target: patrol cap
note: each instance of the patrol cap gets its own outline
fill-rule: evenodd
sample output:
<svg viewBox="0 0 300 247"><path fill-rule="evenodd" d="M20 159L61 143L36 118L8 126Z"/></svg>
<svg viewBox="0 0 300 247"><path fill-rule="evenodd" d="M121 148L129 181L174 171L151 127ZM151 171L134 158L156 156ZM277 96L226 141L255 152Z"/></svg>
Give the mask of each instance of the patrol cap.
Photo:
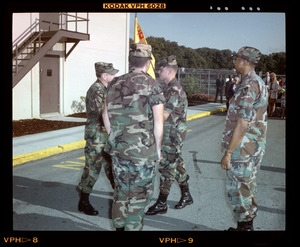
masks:
<svg viewBox="0 0 300 247"><path fill-rule="evenodd" d="M241 58L253 63L256 64L258 63L261 57L261 52L257 49L252 47L247 46L240 48L237 54L232 56L237 57L241 57Z"/></svg>
<svg viewBox="0 0 300 247"><path fill-rule="evenodd" d="M151 45L138 43L133 43L130 45L129 56L142 57L152 58L151 57L152 48Z"/></svg>
<svg viewBox="0 0 300 247"><path fill-rule="evenodd" d="M114 75L120 71L114 68L112 63L98 62L96 62L95 65L96 76L99 77L100 77L102 73L106 73Z"/></svg>
<svg viewBox="0 0 300 247"><path fill-rule="evenodd" d="M159 68L165 67L166 66L177 66L176 56L174 55L170 55L170 56L162 58L159 62Z"/></svg>

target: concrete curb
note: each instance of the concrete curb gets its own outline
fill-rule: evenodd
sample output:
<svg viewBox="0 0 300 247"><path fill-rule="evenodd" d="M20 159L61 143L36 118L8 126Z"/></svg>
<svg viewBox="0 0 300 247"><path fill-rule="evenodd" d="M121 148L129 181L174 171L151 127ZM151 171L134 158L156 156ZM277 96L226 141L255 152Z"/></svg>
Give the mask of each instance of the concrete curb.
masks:
<svg viewBox="0 0 300 247"><path fill-rule="evenodd" d="M19 155L13 157L13 166L15 166L23 164L28 162L37 160L49 157L54 155L71 151L76 150L82 148L84 148L85 144L85 140L80 140L82 141L72 142L74 143L65 144L37 151L25 154ZM211 115L220 112L222 112L226 111L226 107L222 108L221 108L214 110L191 115L187 117L187 121L190 121L199 118Z"/></svg>

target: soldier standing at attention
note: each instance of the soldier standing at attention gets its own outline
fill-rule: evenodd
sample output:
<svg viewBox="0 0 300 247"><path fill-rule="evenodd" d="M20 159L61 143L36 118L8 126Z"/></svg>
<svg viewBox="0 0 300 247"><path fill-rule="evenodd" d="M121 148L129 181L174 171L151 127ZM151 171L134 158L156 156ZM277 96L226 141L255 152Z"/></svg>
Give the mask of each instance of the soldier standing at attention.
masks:
<svg viewBox="0 0 300 247"><path fill-rule="evenodd" d="M107 93L107 87L119 70L113 68L113 63L96 62L95 65L97 80L89 89L86 95L86 104L87 120L85 128L85 137L86 143L84 151L85 151L85 165L80 183L78 184L78 188L80 191L80 200L78 206L78 210L88 215L98 215L98 211L93 208L89 201L89 196L103 166L106 174L113 188L114 184L111 165L111 157L103 151L108 136L102 119L102 113L104 109L106 95Z"/></svg>
<svg viewBox="0 0 300 247"><path fill-rule="evenodd" d="M236 55L234 62L237 73L241 74L242 80L237 86L234 96L230 99L230 103L225 122L225 128L223 133L222 148L224 155L221 161L221 167L226 170L227 179L226 184L228 198L233 207L234 217L237 222L237 228L230 227L227 231L253 231L253 220L256 216L258 211L256 199L256 194L257 190L256 179L257 173L265 151L266 142L267 120L268 93L265 84L259 76L255 72L255 67L261 56L261 52L255 48L245 46L241 48Z"/></svg>
<svg viewBox="0 0 300 247"><path fill-rule="evenodd" d="M177 210L193 203L193 200L190 194L188 180L189 182L189 176L186 172L184 161L182 157L182 148L187 130L187 125L186 120L188 103L186 94L181 86L175 78L178 68L176 56L172 55L162 59L159 63L159 78L165 82L164 93L166 101L164 108L164 133L162 151L163 158L160 163L159 167L160 177L160 193L157 201L154 205L150 207L146 213L146 215L150 215L163 214L167 212L167 198L169 194L171 186L176 179L181 189L181 199L175 207Z"/></svg>
<svg viewBox="0 0 300 247"><path fill-rule="evenodd" d="M153 194L156 165L161 158L161 145L163 134L163 105L165 101L162 90L158 82L149 76L146 72L150 64L151 54L152 49L150 45L142 44L131 44L129 54L129 62L131 69L129 73L114 79L109 87L106 102L106 106L103 117L106 128L109 134L108 140L104 150L111 155L115 186L113 197L112 212L112 217L113 225L117 231L135 231L142 230L143 226L144 212L145 208L149 203Z"/></svg>

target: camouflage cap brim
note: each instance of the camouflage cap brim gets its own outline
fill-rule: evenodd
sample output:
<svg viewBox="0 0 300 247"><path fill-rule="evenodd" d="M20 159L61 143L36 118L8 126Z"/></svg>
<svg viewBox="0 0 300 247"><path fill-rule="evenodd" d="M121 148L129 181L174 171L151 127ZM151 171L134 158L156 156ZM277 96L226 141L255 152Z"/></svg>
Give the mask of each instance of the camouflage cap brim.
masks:
<svg viewBox="0 0 300 247"><path fill-rule="evenodd" d="M113 69L105 71L105 73L111 74L114 75L118 73L120 71L118 70L113 68Z"/></svg>
<svg viewBox="0 0 300 247"><path fill-rule="evenodd" d="M103 73L106 73L114 75L118 73L120 71L114 68L112 63L98 62L96 63L95 64L96 75L99 76Z"/></svg>
<svg viewBox="0 0 300 247"><path fill-rule="evenodd" d="M158 64L159 69L161 69L166 66L177 66L176 56L174 55L173 55L166 57L162 58L159 62L159 66Z"/></svg>

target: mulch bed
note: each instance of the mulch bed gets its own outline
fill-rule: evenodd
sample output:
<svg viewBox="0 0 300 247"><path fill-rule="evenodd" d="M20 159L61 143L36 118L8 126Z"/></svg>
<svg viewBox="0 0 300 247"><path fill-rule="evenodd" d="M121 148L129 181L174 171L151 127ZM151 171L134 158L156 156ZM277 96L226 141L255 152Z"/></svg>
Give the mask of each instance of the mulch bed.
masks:
<svg viewBox="0 0 300 247"><path fill-rule="evenodd" d="M82 122L76 122L56 121L40 119L24 119L26 120L21 120L13 121L13 137L15 137L32 134L40 133L48 131L61 129L73 127L83 125L86 123Z"/></svg>

